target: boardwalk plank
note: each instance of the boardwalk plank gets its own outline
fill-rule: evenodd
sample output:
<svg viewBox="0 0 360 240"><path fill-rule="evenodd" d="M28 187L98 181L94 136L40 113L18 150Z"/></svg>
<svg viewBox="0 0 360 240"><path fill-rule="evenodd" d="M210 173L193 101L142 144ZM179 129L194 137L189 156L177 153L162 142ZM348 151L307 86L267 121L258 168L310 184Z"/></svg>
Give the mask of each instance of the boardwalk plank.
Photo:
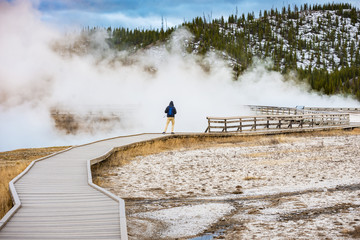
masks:
<svg viewBox="0 0 360 240"><path fill-rule="evenodd" d="M107 154L111 149L163 136L159 134L142 134L139 135L115 138L76 147L70 150L35 163L30 170L15 182L15 188L22 205L3 227L0 232L0 239L122 239L127 239L127 235L122 234L120 230L125 230L120 225L120 210L119 201L88 185L88 161Z"/></svg>

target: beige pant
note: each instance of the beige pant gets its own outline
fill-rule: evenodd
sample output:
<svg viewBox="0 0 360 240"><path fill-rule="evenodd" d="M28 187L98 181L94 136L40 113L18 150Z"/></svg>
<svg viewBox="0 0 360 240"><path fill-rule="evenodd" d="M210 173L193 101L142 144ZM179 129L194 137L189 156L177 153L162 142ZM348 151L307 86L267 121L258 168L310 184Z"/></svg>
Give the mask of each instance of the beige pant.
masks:
<svg viewBox="0 0 360 240"><path fill-rule="evenodd" d="M175 118L173 117L168 117L167 119L166 126L164 132L166 132L169 124L171 121L172 125L172 129L171 132L174 132Z"/></svg>

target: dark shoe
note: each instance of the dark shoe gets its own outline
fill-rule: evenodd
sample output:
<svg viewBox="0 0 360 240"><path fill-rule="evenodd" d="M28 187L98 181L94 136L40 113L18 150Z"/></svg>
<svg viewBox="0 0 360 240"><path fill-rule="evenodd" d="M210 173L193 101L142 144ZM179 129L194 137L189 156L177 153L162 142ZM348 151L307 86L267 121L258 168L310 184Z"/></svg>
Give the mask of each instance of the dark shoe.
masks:
<svg viewBox="0 0 360 240"><path fill-rule="evenodd" d="M171 134L176 134L173 132L171 132Z"/></svg>
<svg viewBox="0 0 360 240"><path fill-rule="evenodd" d="M165 132L161 133L164 134L165 134Z"/></svg>

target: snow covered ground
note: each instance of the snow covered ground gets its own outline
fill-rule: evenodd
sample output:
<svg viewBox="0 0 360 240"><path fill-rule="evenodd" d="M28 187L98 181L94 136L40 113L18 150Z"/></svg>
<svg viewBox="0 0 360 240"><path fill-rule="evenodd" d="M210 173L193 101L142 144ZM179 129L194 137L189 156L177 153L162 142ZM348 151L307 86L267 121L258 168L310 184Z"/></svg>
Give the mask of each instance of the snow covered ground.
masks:
<svg viewBox="0 0 360 240"><path fill-rule="evenodd" d="M353 229L360 228L360 135L348 135L324 136L274 136L270 139L255 144L246 142L215 148L192 150L171 151L138 158L126 165L115 169L108 176L109 185L108 189L126 200L129 239L192 239L211 239L218 235L226 239L345 239L357 234Z"/></svg>

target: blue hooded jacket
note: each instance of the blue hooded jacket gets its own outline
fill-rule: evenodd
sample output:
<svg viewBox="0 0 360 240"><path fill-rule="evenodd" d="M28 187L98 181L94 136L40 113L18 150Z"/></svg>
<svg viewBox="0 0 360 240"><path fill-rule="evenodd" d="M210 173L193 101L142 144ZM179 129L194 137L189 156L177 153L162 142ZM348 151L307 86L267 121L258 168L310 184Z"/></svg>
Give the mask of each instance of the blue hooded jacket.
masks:
<svg viewBox="0 0 360 240"><path fill-rule="evenodd" d="M167 117L175 117L175 115L177 112L175 107L173 103L173 102L172 100L165 110L165 113L167 113Z"/></svg>

